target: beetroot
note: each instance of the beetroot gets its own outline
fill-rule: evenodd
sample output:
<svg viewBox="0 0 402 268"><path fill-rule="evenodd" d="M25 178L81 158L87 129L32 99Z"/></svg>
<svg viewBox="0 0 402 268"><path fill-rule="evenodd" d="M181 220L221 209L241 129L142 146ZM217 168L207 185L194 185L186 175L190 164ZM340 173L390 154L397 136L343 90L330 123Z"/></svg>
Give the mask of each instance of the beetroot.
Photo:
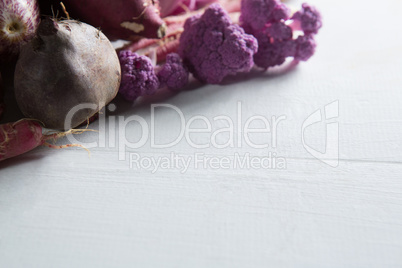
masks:
<svg viewBox="0 0 402 268"><path fill-rule="evenodd" d="M20 50L21 46L28 42L34 35L39 23L39 10L37 0L0 0L0 63L3 63L16 57Z"/></svg>
<svg viewBox="0 0 402 268"><path fill-rule="evenodd" d="M100 29L111 39L124 39L128 40L131 36L135 35L150 38L160 38L164 36L165 32L165 26L163 20L160 18L158 6L156 5L157 1L149 0L104 0L100 1L96 0L64 0L63 2L68 12L72 18L80 20ZM54 11L60 7L59 0L40 0L41 10L52 16L50 7L53 6Z"/></svg>
<svg viewBox="0 0 402 268"><path fill-rule="evenodd" d="M16 67L14 81L17 104L25 116L39 120L48 128L57 129L69 129L77 126L99 111L102 107L113 99L117 93L120 84L121 74L119 61L113 46L102 32L87 24L71 20L57 21L47 18L40 23L37 34L27 45L22 48ZM76 109L70 121L67 117L72 109Z"/></svg>

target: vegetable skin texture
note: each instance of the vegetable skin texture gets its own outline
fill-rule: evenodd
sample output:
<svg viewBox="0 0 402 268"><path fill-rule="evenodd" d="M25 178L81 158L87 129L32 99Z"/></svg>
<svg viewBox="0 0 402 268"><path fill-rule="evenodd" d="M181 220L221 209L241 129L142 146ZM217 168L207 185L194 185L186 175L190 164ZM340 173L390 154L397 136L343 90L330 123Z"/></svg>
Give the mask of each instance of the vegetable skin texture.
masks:
<svg viewBox="0 0 402 268"><path fill-rule="evenodd" d="M100 31L87 24L76 21L66 20L57 22L49 18L42 20L36 35L27 45L22 48L16 67L14 81L17 104L25 116L39 120L48 128L61 130L73 128L85 121L113 99L117 93L120 83L120 66L117 55L111 43ZM72 108L85 103L90 103L96 107L81 109L75 113L71 121L71 125L65 125L66 116Z"/></svg>
<svg viewBox="0 0 402 268"><path fill-rule="evenodd" d="M28 120L24 120L13 123L9 123L0 125L0 161L22 154L31 150L35 148L44 143L42 135L42 128L39 123L34 121Z"/></svg>
<svg viewBox="0 0 402 268"><path fill-rule="evenodd" d="M28 42L34 36L40 20L38 4L36 0L0 0L0 64L15 59L19 52L22 46Z"/></svg>
<svg viewBox="0 0 402 268"><path fill-rule="evenodd" d="M20 155L42 145L56 149L72 147L79 147L84 148L82 145L76 144L59 145L59 146L48 143L49 140L56 140L69 134L80 133L86 130L73 130L62 133L55 133L47 135L43 135L41 125L36 121L25 119L23 119L13 123L8 123L0 125L0 161Z"/></svg>
<svg viewBox="0 0 402 268"><path fill-rule="evenodd" d="M139 55L135 53L128 50L124 50L119 52L119 58L121 67L122 79L121 84L119 92L126 100L130 101L134 101L140 96L147 95L151 95L156 92L160 85L157 75L155 74L154 67L151 61L148 57Z"/></svg>
<svg viewBox="0 0 402 268"><path fill-rule="evenodd" d="M64 0L63 2L67 10L72 18L82 21L102 30L109 39L123 39L127 40L134 35L149 38L160 38L164 36L165 32L165 26L163 21L160 17L157 2L152 0L87 0ZM41 0L41 9L52 15L50 7L59 7L59 0Z"/></svg>
<svg viewBox="0 0 402 268"><path fill-rule="evenodd" d="M257 41L253 36L246 34L240 26L232 23L228 15L219 4L213 4L201 15L195 15L186 20L183 32L180 37L180 42L178 50L179 55L183 58L184 63L195 77L202 82L213 84L219 84L226 76L235 74L239 72L248 72L254 64L253 59L253 55L257 52L258 46Z"/></svg>
<svg viewBox="0 0 402 268"><path fill-rule="evenodd" d="M188 84L189 78L189 72L186 66L184 66L182 61L180 57L177 53L171 53L167 55L166 62L161 68L158 72L157 75L161 84L162 85L166 85L169 89L173 91L177 91L183 88Z"/></svg>

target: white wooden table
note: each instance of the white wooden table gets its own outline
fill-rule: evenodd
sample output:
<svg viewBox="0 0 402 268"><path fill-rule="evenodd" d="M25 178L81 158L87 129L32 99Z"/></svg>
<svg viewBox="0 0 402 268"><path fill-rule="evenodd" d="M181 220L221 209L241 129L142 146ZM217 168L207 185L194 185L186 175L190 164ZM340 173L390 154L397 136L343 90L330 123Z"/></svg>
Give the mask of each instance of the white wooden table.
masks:
<svg viewBox="0 0 402 268"><path fill-rule="evenodd" d="M90 148L91 157L82 149L52 150L48 148L40 148L17 158L0 163L0 267L362 267L402 267L402 259L402 38L400 34L400 16L402 2L388 0L364 2L341 0L337 1L312 1L323 13L324 25L318 37L319 46L316 55L310 60L283 74L277 71L246 77L222 86L194 84L194 89L175 94L165 92L142 100L133 106L119 99L114 102L115 112L105 111L105 124L99 121L90 126L101 131L75 136L80 143L98 142L98 146ZM167 148L158 148L150 143L152 117L154 121L154 142L159 145L173 142L181 133L183 119L189 128L201 128L212 127L201 133L189 133ZM244 128L263 128L268 121L270 133L244 133ZM132 146L142 138L145 143L135 148L118 147L125 142ZM230 126L231 119L234 131L216 132ZM254 144L268 144L268 148L258 149ZM189 161L188 168L183 166L182 159ZM164 166L155 167L152 161L157 161ZM194 144L204 146L208 148L194 148Z"/></svg>

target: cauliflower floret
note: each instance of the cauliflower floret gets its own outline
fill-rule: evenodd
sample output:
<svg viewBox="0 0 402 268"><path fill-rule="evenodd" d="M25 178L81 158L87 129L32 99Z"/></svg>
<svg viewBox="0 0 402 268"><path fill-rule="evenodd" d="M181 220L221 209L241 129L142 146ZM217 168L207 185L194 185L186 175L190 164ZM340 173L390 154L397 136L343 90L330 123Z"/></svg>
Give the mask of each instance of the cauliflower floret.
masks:
<svg viewBox="0 0 402 268"><path fill-rule="evenodd" d="M246 34L241 27L232 23L228 15L219 4L213 4L201 15L197 15L190 18L185 22L184 30L180 38L180 43L178 51L184 62L188 67L191 73L200 81L215 84L220 83L224 77L235 74L239 72L248 72L254 66L253 57L258 48L257 41L253 36Z"/></svg>
<svg viewBox="0 0 402 268"><path fill-rule="evenodd" d="M151 62L149 58L145 56L141 56L136 53L132 52L128 50L124 50L119 53L119 58L122 72L121 73L121 84L119 89L119 93L126 99L130 101L134 101L137 97L145 95L151 95L155 93L159 87L160 83L154 71L154 67Z"/></svg>
<svg viewBox="0 0 402 268"><path fill-rule="evenodd" d="M189 77L189 73L188 69L184 66L180 57L177 53L171 53L167 55L166 62L157 73L159 80L162 85L166 85L169 89L174 90L179 90L186 86L188 82Z"/></svg>
<svg viewBox="0 0 402 268"><path fill-rule="evenodd" d="M292 17L294 21L292 27L296 30L301 30L307 35L313 34L317 34L322 25L322 21L320 13L313 7L307 4L308 3L304 3L302 4L302 8L301 10L296 12Z"/></svg>
<svg viewBox="0 0 402 268"><path fill-rule="evenodd" d="M241 14L240 19L242 26L246 32L255 36L258 41L258 50L254 57L254 61L256 65L265 69L271 67L283 64L287 57L292 57L297 61L306 61L314 54L316 46L314 36L322 25L320 13L313 7L306 4L302 4L302 9L289 18L289 11L287 7L278 0L242 0ZM295 30L303 33L301 35L294 35Z"/></svg>
<svg viewBox="0 0 402 268"><path fill-rule="evenodd" d="M248 33L254 33L262 30L268 23L272 23L288 19L290 14L289 8L278 0L242 0L241 5L241 13L240 20Z"/></svg>

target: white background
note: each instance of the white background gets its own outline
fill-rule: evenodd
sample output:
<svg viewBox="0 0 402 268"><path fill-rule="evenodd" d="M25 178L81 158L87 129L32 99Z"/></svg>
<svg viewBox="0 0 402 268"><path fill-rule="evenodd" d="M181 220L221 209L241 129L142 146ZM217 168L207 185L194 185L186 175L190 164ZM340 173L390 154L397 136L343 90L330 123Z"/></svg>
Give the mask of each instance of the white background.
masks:
<svg viewBox="0 0 402 268"><path fill-rule="evenodd" d="M396 1L309 1L320 9L324 18L324 26L318 36L318 51L312 59L283 74L277 71L240 77L236 82L227 81L223 86L193 84L192 89L175 95L164 92L131 105L117 98L117 111L105 115L125 118L137 114L150 124L152 103L166 103L179 107L187 120L196 115L203 115L210 119L220 115L227 115L237 123L237 104L241 101L243 122L252 115L287 117L277 126L277 148L255 149L243 143L240 147L220 149L215 148L193 149L185 139L169 149L152 149L149 142L140 148L126 150L148 157L168 157L172 151L184 157L192 157L196 153L217 157L231 157L235 154L265 157L270 150L286 160L286 169L231 169L195 168L193 164L183 175L178 168L152 170L131 168L128 161L119 161L117 147L91 148L91 157L82 149L53 150L42 147L17 158L0 163L0 267L402 267L402 139L401 74L402 38L400 34L400 16L402 2ZM315 111L334 101L339 102L339 116L331 121L339 124L339 166L332 167L316 159L306 151L302 143L302 123ZM178 114L168 109L155 111L158 142L166 142L176 137L180 126ZM325 149L326 126L324 122L307 127L304 134L307 145L321 151ZM141 127L131 122L126 128L125 135L133 141L141 136ZM255 143L271 142L271 134L252 134L251 138ZM88 133L75 137L81 142L97 141L99 133ZM192 134L194 142L208 142L210 135ZM213 131L226 126L220 122L212 122ZM98 130L99 121L89 126Z"/></svg>

